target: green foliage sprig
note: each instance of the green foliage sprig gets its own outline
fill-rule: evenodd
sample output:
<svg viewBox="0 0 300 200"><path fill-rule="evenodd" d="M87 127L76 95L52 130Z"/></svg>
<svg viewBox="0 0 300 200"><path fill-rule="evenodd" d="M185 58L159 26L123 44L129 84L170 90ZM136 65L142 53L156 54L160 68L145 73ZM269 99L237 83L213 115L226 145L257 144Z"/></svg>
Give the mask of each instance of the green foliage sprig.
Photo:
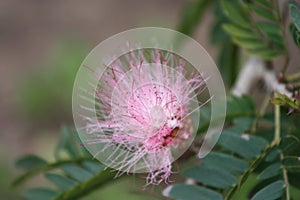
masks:
<svg viewBox="0 0 300 200"><path fill-rule="evenodd" d="M55 156L56 160L53 162L49 162L35 155L28 155L23 157L16 161L16 166L26 172L16 179L13 183L14 186L18 186L34 176L41 174L56 187L56 189L40 187L27 190L23 196L29 200L45 200L49 199L62 200L73 200L78 199L88 194L97 189L104 184L105 184L112 180L115 174L104 169L105 167L96 160L95 160L85 151L83 146L79 146L80 142L76 137L77 133L74 129L63 127L61 132L62 136L60 141L55 150Z"/></svg>

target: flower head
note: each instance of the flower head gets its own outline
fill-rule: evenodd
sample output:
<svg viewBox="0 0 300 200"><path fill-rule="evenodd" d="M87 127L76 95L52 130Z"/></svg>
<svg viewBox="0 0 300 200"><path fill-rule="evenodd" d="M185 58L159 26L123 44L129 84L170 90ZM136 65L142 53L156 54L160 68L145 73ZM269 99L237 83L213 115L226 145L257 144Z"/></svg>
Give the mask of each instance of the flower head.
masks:
<svg viewBox="0 0 300 200"><path fill-rule="evenodd" d="M190 144L195 134L195 126L197 122L193 122L193 116L200 107L197 97L205 88L205 81L202 75L186 69L184 60L173 55L156 49L141 50L131 51L127 54L117 59L107 67L104 73L97 77L99 81L97 85L93 86L95 91L96 111L95 117L85 117L87 122L85 128L86 133L93 137L86 143L99 149L95 157L100 156L105 164L119 171L118 175L131 172L148 172L147 184L158 184L162 182L168 182L171 174L171 164L176 159L184 152Z"/></svg>

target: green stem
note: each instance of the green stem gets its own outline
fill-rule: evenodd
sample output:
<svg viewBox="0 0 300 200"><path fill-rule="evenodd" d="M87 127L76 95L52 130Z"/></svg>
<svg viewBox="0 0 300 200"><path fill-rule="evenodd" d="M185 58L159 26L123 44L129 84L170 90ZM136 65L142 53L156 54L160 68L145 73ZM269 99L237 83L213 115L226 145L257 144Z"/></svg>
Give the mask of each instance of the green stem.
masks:
<svg viewBox="0 0 300 200"><path fill-rule="evenodd" d="M274 138L272 142L273 145L278 145L280 141L280 107L279 105L275 105L275 127Z"/></svg>
<svg viewBox="0 0 300 200"><path fill-rule="evenodd" d="M241 187L243 183L245 183L250 174L254 171L260 162L267 156L270 151L274 146L272 145L268 145L270 146L267 146L260 156L255 159L255 160L251 162L249 169L243 173L240 177L239 182L229 191L224 199L224 200L228 200L232 198L236 191Z"/></svg>
<svg viewBox="0 0 300 200"><path fill-rule="evenodd" d="M252 162L248 170L242 174L240 178L239 183L234 186L227 194L225 198L225 200L227 200L231 199L237 190L237 189L241 187L244 182L246 181L249 176L256 168L261 161L267 156L271 149L279 144L280 140L280 107L279 105L275 105L275 127L274 138L271 144L272 145L267 146L260 156L253 161ZM264 101L261 109L259 114L258 112L258 116L263 115L263 114L265 111L268 104L265 102L269 102L266 100Z"/></svg>
<svg viewBox="0 0 300 200"><path fill-rule="evenodd" d="M282 168L283 178L285 183L286 193L286 200L290 200L289 184L288 176L286 167L283 165L280 167ZM284 158L284 156L282 151L280 150L279 152L281 162Z"/></svg>

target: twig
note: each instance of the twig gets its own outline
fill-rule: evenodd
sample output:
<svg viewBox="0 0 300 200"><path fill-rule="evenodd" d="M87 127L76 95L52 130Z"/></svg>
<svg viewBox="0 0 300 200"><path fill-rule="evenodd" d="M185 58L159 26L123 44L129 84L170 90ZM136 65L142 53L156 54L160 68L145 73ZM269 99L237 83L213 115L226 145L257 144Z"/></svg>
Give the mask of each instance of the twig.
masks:
<svg viewBox="0 0 300 200"><path fill-rule="evenodd" d="M274 138L272 142L272 144L277 145L279 144L280 140L280 106L276 104L275 107L275 125Z"/></svg>
<svg viewBox="0 0 300 200"><path fill-rule="evenodd" d="M289 184L288 176L286 168L283 164L281 167L282 168L283 178L285 183L286 193L286 200L290 200ZM280 150L279 152L281 162L284 158L284 156L282 151Z"/></svg>

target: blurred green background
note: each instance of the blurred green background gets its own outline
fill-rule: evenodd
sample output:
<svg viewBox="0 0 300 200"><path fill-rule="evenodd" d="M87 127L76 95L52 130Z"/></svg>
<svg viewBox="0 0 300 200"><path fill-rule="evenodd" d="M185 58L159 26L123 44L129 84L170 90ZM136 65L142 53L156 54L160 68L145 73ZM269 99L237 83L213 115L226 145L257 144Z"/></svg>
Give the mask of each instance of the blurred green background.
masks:
<svg viewBox="0 0 300 200"><path fill-rule="evenodd" d="M111 1L107 0L92 1L72 0L61 1L39 0L0 0L0 119L1 129L0 152L0 198L10 200L19 199L18 193L23 191L23 188L14 189L10 187L11 180L21 173L13 167L17 157L26 154L37 154L49 160L53 159L52 153L58 139L61 125L72 125L71 99L72 87L77 70L85 57L98 43L112 35L132 28L146 26L160 26L175 29L182 15L182 11L188 0L158 0L148 1L130 0L125 2L120 0ZM98 192L106 199L120 199L121 197L129 199L141 199L144 195L131 193L129 180L122 179L114 181ZM213 13L206 13L202 26L197 28L194 38L199 41L213 56L215 51L209 44L207 37L208 31L207 27L211 22ZM47 183L39 176L26 186L43 184ZM138 182L140 178L132 177Z"/></svg>

